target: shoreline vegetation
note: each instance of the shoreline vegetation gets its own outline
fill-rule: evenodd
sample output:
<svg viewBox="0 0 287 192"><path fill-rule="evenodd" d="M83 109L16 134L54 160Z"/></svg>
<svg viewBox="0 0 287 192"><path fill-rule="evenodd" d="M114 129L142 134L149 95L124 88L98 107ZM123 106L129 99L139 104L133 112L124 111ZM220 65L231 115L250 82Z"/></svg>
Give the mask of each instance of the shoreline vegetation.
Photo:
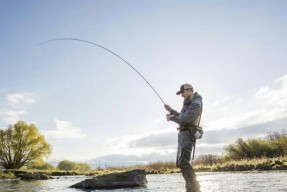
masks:
<svg viewBox="0 0 287 192"><path fill-rule="evenodd" d="M103 175L117 172L121 172L130 170L135 169L143 169L149 174L165 174L180 173L180 169L176 168L174 162L172 161L165 162L161 161L153 162L146 165L139 165L124 167L110 167L103 169L98 168L93 170L87 171L81 171L73 170L69 171L55 170L38 170L34 169L22 170L4 170L0 171L0 179L16 179L20 175L26 173L30 173L45 174L56 178L60 176L66 176L79 175L94 176ZM196 172L228 172L251 171L264 171L287 170L287 157L278 157L274 158L263 158L249 159L235 160L224 162L218 162L211 165L202 164L195 161L193 167Z"/></svg>

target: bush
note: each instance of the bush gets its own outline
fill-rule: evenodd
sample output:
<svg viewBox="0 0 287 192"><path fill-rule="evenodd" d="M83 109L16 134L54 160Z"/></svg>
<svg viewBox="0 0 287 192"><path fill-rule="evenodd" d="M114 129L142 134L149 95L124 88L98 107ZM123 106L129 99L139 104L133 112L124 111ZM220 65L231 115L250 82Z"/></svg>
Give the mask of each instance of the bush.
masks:
<svg viewBox="0 0 287 192"><path fill-rule="evenodd" d="M59 163L57 167L59 170L66 170L64 171L75 170L76 168L76 163L68 160L66 160L59 162Z"/></svg>
<svg viewBox="0 0 287 192"><path fill-rule="evenodd" d="M40 170L52 170L57 169L51 164L46 162L46 163L41 164L43 165L36 166L33 168Z"/></svg>
<svg viewBox="0 0 287 192"><path fill-rule="evenodd" d="M89 164L85 163L79 163L77 164L76 165L76 170L81 171L87 171L91 170L91 166Z"/></svg>
<svg viewBox="0 0 287 192"><path fill-rule="evenodd" d="M91 169L91 168L89 164L85 163L76 163L71 161L65 160L60 162L59 163L57 167L60 170L70 171L71 170L86 171L92 170Z"/></svg>
<svg viewBox="0 0 287 192"><path fill-rule="evenodd" d="M283 131L281 134L276 132L270 133L269 134L268 139L247 139L245 142L243 139L239 138L235 143L236 144L231 144L227 146L224 148L226 155L230 158L235 160L242 159L260 158L265 157L278 157L287 155L287 137L285 132Z"/></svg>
<svg viewBox="0 0 287 192"><path fill-rule="evenodd" d="M0 171L0 179L9 179L16 178L16 176L11 172L9 172L5 173Z"/></svg>
<svg viewBox="0 0 287 192"><path fill-rule="evenodd" d="M272 170L272 165L270 163L266 162L258 164L257 164L255 168L255 169L260 170Z"/></svg>
<svg viewBox="0 0 287 192"><path fill-rule="evenodd" d="M207 155L202 155L198 156L194 162L193 161L193 165L209 165L211 166L215 164L220 163L222 162L222 158L220 156L211 154L205 154Z"/></svg>

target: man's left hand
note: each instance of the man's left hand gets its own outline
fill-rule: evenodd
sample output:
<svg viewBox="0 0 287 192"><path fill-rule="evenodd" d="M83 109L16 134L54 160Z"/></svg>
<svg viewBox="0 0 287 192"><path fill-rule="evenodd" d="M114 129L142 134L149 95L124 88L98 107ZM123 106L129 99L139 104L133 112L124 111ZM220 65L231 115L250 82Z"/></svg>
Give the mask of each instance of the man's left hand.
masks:
<svg viewBox="0 0 287 192"><path fill-rule="evenodd" d="M169 105L165 104L164 106L167 111L171 112L172 110L172 109Z"/></svg>

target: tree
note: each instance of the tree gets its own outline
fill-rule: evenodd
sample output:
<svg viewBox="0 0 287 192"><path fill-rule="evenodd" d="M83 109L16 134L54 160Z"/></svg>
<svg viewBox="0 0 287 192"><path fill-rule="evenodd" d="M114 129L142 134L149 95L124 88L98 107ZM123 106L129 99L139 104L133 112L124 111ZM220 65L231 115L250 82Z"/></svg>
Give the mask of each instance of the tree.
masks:
<svg viewBox="0 0 287 192"><path fill-rule="evenodd" d="M47 143L43 135L39 132L37 127L33 124L27 124L23 121L19 121L12 126L10 126L5 130L0 130L0 163L4 168L9 169L18 169L25 165L34 161L38 161L38 160L51 154L52 149L51 145Z"/></svg>
<svg viewBox="0 0 287 192"><path fill-rule="evenodd" d="M59 170L67 170L65 171L71 170L75 170L76 168L76 163L71 161L65 160L64 160L60 162L59 163L57 167Z"/></svg>
<svg viewBox="0 0 287 192"><path fill-rule="evenodd" d="M60 170L70 171L71 170L86 171L89 171L91 168L89 164L85 163L78 163L67 160L62 160L64 161L59 162L58 166L56 167Z"/></svg>
<svg viewBox="0 0 287 192"><path fill-rule="evenodd" d="M80 163L76 164L76 170L81 171L87 171L91 170L91 166L87 163Z"/></svg>
<svg viewBox="0 0 287 192"><path fill-rule="evenodd" d="M34 168L40 170L55 170L56 168L51 164L46 162L44 163L41 165L39 165L32 168Z"/></svg>
<svg viewBox="0 0 287 192"><path fill-rule="evenodd" d="M43 159L39 159L39 160L31 162L32 163L27 163L27 168L30 169L46 170L54 170L56 169L53 165L49 163L44 161Z"/></svg>

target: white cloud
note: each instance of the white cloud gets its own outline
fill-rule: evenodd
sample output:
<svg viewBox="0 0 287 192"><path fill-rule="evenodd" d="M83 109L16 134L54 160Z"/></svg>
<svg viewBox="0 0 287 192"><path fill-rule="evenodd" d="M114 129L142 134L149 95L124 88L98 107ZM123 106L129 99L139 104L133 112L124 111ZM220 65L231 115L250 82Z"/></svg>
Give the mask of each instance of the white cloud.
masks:
<svg viewBox="0 0 287 192"><path fill-rule="evenodd" d="M149 152L160 152L163 150L168 150L173 148L177 142L176 139L177 137L176 126L174 123L168 122L162 118L158 118L160 119L155 119L141 126L138 130L138 134L131 134L125 135L115 138L111 138L106 141L107 146L111 148L116 150L121 149L121 152L124 148L126 151L124 152L128 153L132 151L140 151L144 153Z"/></svg>
<svg viewBox="0 0 287 192"><path fill-rule="evenodd" d="M235 97L230 96L214 102L211 106L207 106L205 112L209 118L205 128L208 130L218 130L226 128L228 129L232 129L259 124L263 122L268 122L273 121L287 117L287 75L276 79L268 85L255 90L249 97L247 95L245 98Z"/></svg>
<svg viewBox="0 0 287 192"><path fill-rule="evenodd" d="M3 118L2 121L7 124L12 124L16 123L20 118L21 120L21 116L26 114L28 113L24 110L8 110L10 111L6 111L0 112L0 116L4 117Z"/></svg>
<svg viewBox="0 0 287 192"><path fill-rule="evenodd" d="M270 120L276 119L284 117L287 117L287 75L285 75L285 76L277 78L269 85L261 88L257 91L255 92L254 96L257 102L261 103L261 109L265 111L265 116L264 117Z"/></svg>
<svg viewBox="0 0 287 192"><path fill-rule="evenodd" d="M6 98L6 100L9 105L16 106L26 106L31 104L35 102L35 100L32 96L32 94L24 93L25 94L19 93L14 93L12 94L8 94Z"/></svg>
<svg viewBox="0 0 287 192"><path fill-rule="evenodd" d="M2 104L3 104L0 109L0 117L5 124L13 124L17 122L18 120L22 119L22 116L27 114L27 107L33 103L35 102L34 95L35 94L29 93L14 93L12 94L8 94L3 101L0 102Z"/></svg>
<svg viewBox="0 0 287 192"><path fill-rule="evenodd" d="M130 155L135 154L140 155L148 153L153 153L164 154L173 152L176 150L177 140L177 133L175 130L167 129L165 130L155 131L151 131L143 134L125 135L121 137L107 140L107 143L110 149L109 152L114 151L115 153L119 151L120 150L122 155Z"/></svg>
<svg viewBox="0 0 287 192"><path fill-rule="evenodd" d="M56 127L54 130L46 131L45 134L48 138L65 139L63 138L76 139L82 139L86 137L86 135L81 132L83 131L79 128L75 127L73 127L71 122L55 119Z"/></svg>

